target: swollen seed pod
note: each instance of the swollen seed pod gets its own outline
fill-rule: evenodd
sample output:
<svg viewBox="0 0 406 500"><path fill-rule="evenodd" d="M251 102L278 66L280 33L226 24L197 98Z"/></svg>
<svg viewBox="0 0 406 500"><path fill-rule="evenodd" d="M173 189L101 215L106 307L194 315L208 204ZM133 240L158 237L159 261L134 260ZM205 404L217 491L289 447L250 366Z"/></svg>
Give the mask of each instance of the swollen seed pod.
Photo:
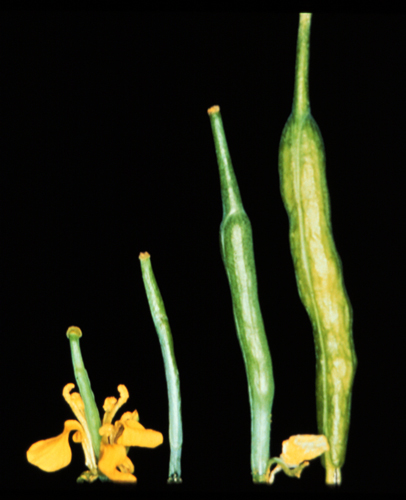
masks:
<svg viewBox="0 0 406 500"><path fill-rule="evenodd" d="M297 48L295 87L292 112L284 128L280 144L279 157L280 188L290 224L290 243L299 294L312 323L316 355L316 394L318 431L327 437L331 449L322 456L322 462L326 470L326 484L341 484L341 471L345 458L350 420L351 394L357 362L353 344L352 329L352 309L344 285L341 262L334 243L331 226L329 199L325 173L325 158L323 141L318 127L311 114L308 90L308 73L311 14L300 14Z"/></svg>
<svg viewBox="0 0 406 500"><path fill-rule="evenodd" d="M242 203L238 185L231 162L219 107L214 105L208 111L211 123L220 175L221 191L223 207L223 217L220 228L220 240L221 252L231 290L234 318L238 337L243 356L248 382L249 397L251 412L251 469L254 482L267 482L267 471L270 449L271 414L274 394L274 385L272 363L258 299L257 284L254 256L251 225Z"/></svg>

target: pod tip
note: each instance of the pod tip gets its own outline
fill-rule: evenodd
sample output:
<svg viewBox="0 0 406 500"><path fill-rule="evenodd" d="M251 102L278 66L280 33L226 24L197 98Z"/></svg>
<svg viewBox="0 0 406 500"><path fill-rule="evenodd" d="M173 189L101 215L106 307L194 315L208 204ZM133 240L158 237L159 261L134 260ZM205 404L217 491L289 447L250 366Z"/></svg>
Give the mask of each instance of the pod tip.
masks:
<svg viewBox="0 0 406 500"><path fill-rule="evenodd" d="M220 111L220 107L217 105L213 105L215 106L210 107L207 111L209 115L216 113L218 113Z"/></svg>
<svg viewBox="0 0 406 500"><path fill-rule="evenodd" d="M68 328L66 335L69 339L70 337L70 335L74 335L78 338L82 337L82 332L80 328L75 326L72 326Z"/></svg>
<svg viewBox="0 0 406 500"><path fill-rule="evenodd" d="M139 259L142 260L146 260L150 258L150 254L147 252L141 252L139 255Z"/></svg>

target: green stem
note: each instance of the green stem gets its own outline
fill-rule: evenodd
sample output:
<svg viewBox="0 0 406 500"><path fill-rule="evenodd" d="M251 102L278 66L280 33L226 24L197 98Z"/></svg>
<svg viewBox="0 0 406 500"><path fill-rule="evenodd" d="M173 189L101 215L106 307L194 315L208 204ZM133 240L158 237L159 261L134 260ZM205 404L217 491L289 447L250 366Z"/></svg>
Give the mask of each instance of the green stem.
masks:
<svg viewBox="0 0 406 500"><path fill-rule="evenodd" d="M178 368L176 362L172 335L168 319L160 291L153 272L149 253L145 252L140 254L141 271L152 316L158 336L161 347L164 363L168 394L169 406L169 438L171 454L170 453L169 476L168 483L181 483L181 458L183 438L182 429L180 385Z"/></svg>
<svg viewBox="0 0 406 500"><path fill-rule="evenodd" d="M294 93L292 113L301 116L310 111L309 88L308 82L309 66L310 42L310 36L311 18L312 14L308 13L300 13L297 46Z"/></svg>
<svg viewBox="0 0 406 500"><path fill-rule="evenodd" d="M271 415L274 393L274 384L271 358L259 304L251 225L242 203L239 189L232 165L225 135L219 106L214 106L208 110L211 123L220 175L221 191L223 207L223 218L220 229L220 243L222 255L231 291L235 324L246 370L251 414L251 469L254 482L266 482L267 463L269 459L270 442Z"/></svg>
<svg viewBox="0 0 406 500"><path fill-rule="evenodd" d="M67 331L67 336L70 342L71 354L75 377L85 408L85 415L91 437L93 449L97 459L99 459L101 437L99 433L101 422L99 413L91 387L90 380L84 365L80 347L79 340L82 335L80 328L72 326Z"/></svg>

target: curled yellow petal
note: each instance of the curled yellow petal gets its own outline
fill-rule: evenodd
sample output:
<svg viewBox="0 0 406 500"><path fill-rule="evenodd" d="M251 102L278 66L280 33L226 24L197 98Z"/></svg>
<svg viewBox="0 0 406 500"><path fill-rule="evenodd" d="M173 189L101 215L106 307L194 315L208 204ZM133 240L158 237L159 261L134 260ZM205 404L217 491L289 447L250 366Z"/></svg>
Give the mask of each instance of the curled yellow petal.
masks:
<svg viewBox="0 0 406 500"><path fill-rule="evenodd" d="M82 444L85 456L85 463L92 471L97 469L95 456L91 441L90 431L86 420L85 409L83 401L79 393L75 392L71 393L72 389L76 386L72 383L68 383L63 390L63 396L64 398L71 408L81 425L82 433L81 435L75 434L72 439L76 442L81 442Z"/></svg>
<svg viewBox="0 0 406 500"><path fill-rule="evenodd" d="M117 399L114 397L107 397L105 400L103 407L105 413L110 413L113 409L117 402Z"/></svg>
<svg viewBox="0 0 406 500"><path fill-rule="evenodd" d="M63 389L63 394L62 392L64 398L71 408L76 417L83 427L88 427L86 422L84 404L82 399L79 393L75 392L71 393L72 389L76 386L72 383L70 383L65 385Z"/></svg>
<svg viewBox="0 0 406 500"><path fill-rule="evenodd" d="M111 480L116 482L133 483L137 481L136 477L129 472L134 470L132 462L127 456L126 450L124 446L116 444L111 445L109 444L101 445L101 456L98 463L98 467L101 472ZM121 470L117 470L118 466Z"/></svg>
<svg viewBox="0 0 406 500"><path fill-rule="evenodd" d="M72 436L72 440L76 443L83 443L84 439L85 439L83 434L82 432L78 430Z"/></svg>
<svg viewBox="0 0 406 500"><path fill-rule="evenodd" d="M32 464L47 472L53 472L61 469L67 466L71 462L72 454L69 442L69 433L74 430L81 432L83 431L82 426L75 420L67 420L64 425L64 430L60 435L46 440L42 440L35 443L27 450L27 460Z"/></svg>
<svg viewBox="0 0 406 500"><path fill-rule="evenodd" d="M297 436L292 436L287 440L283 441L282 446L282 454L280 456L289 467L293 467L297 466L303 462L317 457L329 449L328 441L324 435L295 435Z"/></svg>
<svg viewBox="0 0 406 500"><path fill-rule="evenodd" d="M150 429L146 429L137 421L132 419L128 419L120 422L124 427L122 434L116 439L116 443L126 446L134 446L154 448L163 443L163 436L160 432Z"/></svg>
<svg viewBox="0 0 406 500"><path fill-rule="evenodd" d="M118 387L118 392L120 393L120 397L118 401L115 397L110 397L106 398L104 403L103 408L105 412L103 419L103 424L110 424L119 408L124 404L125 404L129 397L129 393L125 385L121 384Z"/></svg>

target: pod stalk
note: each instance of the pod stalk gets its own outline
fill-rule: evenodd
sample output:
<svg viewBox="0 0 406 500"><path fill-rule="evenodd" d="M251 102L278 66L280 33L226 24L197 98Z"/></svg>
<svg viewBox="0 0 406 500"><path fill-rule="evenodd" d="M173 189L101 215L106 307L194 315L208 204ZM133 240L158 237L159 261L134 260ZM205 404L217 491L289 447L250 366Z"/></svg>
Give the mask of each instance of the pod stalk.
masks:
<svg viewBox="0 0 406 500"><path fill-rule="evenodd" d="M296 63L295 76L294 95L292 113L301 116L310 111L309 88L309 68L310 46L310 38L311 18L312 14L308 13L300 13L297 45Z"/></svg>

